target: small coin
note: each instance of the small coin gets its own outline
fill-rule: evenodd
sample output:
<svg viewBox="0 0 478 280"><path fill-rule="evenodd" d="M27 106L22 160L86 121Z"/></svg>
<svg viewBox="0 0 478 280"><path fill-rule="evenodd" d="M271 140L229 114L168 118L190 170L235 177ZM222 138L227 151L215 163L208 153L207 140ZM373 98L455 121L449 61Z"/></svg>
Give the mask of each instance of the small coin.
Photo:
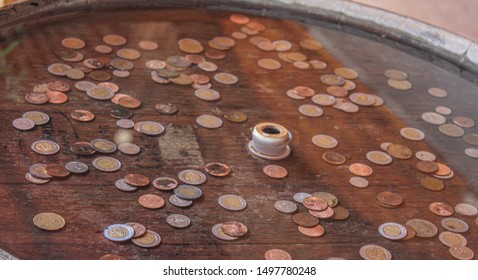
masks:
<svg viewBox="0 0 478 280"><path fill-rule="evenodd" d="M175 195L180 198L187 200L192 200L200 198L202 195L202 190L197 187L189 185L181 185L174 189L174 191Z"/></svg>
<svg viewBox="0 0 478 280"><path fill-rule="evenodd" d="M387 153L391 155L393 157L399 159L407 159L411 158L413 154L411 150L407 147L399 144L390 144L386 149Z"/></svg>
<svg viewBox="0 0 478 280"><path fill-rule="evenodd" d="M400 81L389 79L387 82L389 86L395 89L404 91L408 90L412 88L412 84L407 80L402 80Z"/></svg>
<svg viewBox="0 0 478 280"><path fill-rule="evenodd" d="M375 106L376 102L376 98L375 95L365 93L357 92L349 95L349 100L358 105L365 106Z"/></svg>
<svg viewBox="0 0 478 280"><path fill-rule="evenodd" d="M319 107L314 105L308 104L303 104L298 107L299 112L304 115L310 117L319 117L323 115L323 111L322 108Z"/></svg>
<svg viewBox="0 0 478 280"><path fill-rule="evenodd" d="M96 153L96 151L94 150L89 142L75 142L70 148L70 149L74 154L79 155L83 155L83 156L87 155L91 155Z"/></svg>
<svg viewBox="0 0 478 280"><path fill-rule="evenodd" d="M262 68L269 70L277 70L281 68L282 66L280 62L274 59L266 58L264 58L257 61L257 65Z"/></svg>
<svg viewBox="0 0 478 280"><path fill-rule="evenodd" d="M467 217L472 217L478 214L478 209L474 206L470 204L466 203L460 203L455 206L455 211L460 215Z"/></svg>
<svg viewBox="0 0 478 280"><path fill-rule="evenodd" d="M272 249L265 252L264 256L266 260L292 260L292 256L286 251L279 249Z"/></svg>
<svg viewBox="0 0 478 280"><path fill-rule="evenodd" d="M51 91L68 92L70 89L70 85L67 83L60 81L52 81L47 84L47 86Z"/></svg>
<svg viewBox="0 0 478 280"><path fill-rule="evenodd" d="M403 200L401 196L399 194L387 191L385 191L378 194L377 197L378 202L383 206L391 208L396 207L402 204Z"/></svg>
<svg viewBox="0 0 478 280"><path fill-rule="evenodd" d="M433 112L424 112L421 116L422 119L426 122L431 124L438 125L445 124L446 122L446 118L443 116L437 113Z"/></svg>
<svg viewBox="0 0 478 280"><path fill-rule="evenodd" d="M44 167L46 173L51 176L54 177L65 177L69 175L70 173L69 171L64 168L66 167L60 164L49 164Z"/></svg>
<svg viewBox="0 0 478 280"><path fill-rule="evenodd" d="M123 179L120 179L115 182L115 187L122 191L129 192L131 192L137 190L137 187L132 186L126 183L127 182Z"/></svg>
<svg viewBox="0 0 478 280"><path fill-rule="evenodd" d="M265 174L270 177L273 178L279 179L284 178L288 175L288 171L283 167L278 165L268 165L263 168L264 175Z"/></svg>
<svg viewBox="0 0 478 280"><path fill-rule="evenodd" d="M45 169L45 168L47 165L48 164L37 163L39 164L34 164L29 167L29 173L35 177L37 178L44 179L49 179L53 177L47 173Z"/></svg>
<svg viewBox="0 0 478 280"><path fill-rule="evenodd" d="M323 70L327 68L327 63L324 62L319 60L310 60L309 62L311 65L313 69L318 70Z"/></svg>
<svg viewBox="0 0 478 280"><path fill-rule="evenodd" d="M160 178L156 178L152 183L154 187L160 190L166 191L175 189L178 185L178 183L175 179L167 177L158 177Z"/></svg>
<svg viewBox="0 0 478 280"><path fill-rule="evenodd" d="M446 123L439 126L439 131L445 135L452 137L461 137L465 134L464 129L454 124L448 123Z"/></svg>
<svg viewBox="0 0 478 280"><path fill-rule="evenodd" d="M48 95L44 92L30 92L25 96L25 100L30 103L32 104L39 105L47 103L49 99Z"/></svg>
<svg viewBox="0 0 478 280"><path fill-rule="evenodd" d="M168 199L171 204L177 207L184 208L184 207L188 207L194 203L190 200L188 200L182 199L177 196L173 194L173 195L170 196L169 199Z"/></svg>
<svg viewBox="0 0 478 280"><path fill-rule="evenodd" d="M129 226L134 229L134 234L133 238L136 238L142 236L146 233L146 227L142 224L134 222L130 222L128 223L124 224Z"/></svg>
<svg viewBox="0 0 478 280"><path fill-rule="evenodd" d="M222 125L222 120L219 118L215 116L211 115L202 115L196 118L196 123L205 128L215 129L221 127Z"/></svg>
<svg viewBox="0 0 478 280"><path fill-rule="evenodd" d="M171 226L175 228L184 228L188 227L191 223L191 221L187 216L179 214L171 214L166 218L166 222Z"/></svg>
<svg viewBox="0 0 478 280"><path fill-rule="evenodd" d="M304 227L312 227L318 224L319 222L319 220L315 217L309 214L310 213L305 213L301 212L303 213L297 213L293 215L293 221L297 224Z"/></svg>
<svg viewBox="0 0 478 280"><path fill-rule="evenodd" d="M475 126L475 121L472 119L468 117L462 116L456 116L452 118L453 123L454 123L459 126L465 128L471 128Z"/></svg>
<svg viewBox="0 0 478 280"><path fill-rule="evenodd" d="M460 233L463 233L468 231L469 229L469 225L464 221L460 219L452 217L446 217L441 220L441 225L446 229L449 231Z"/></svg>
<svg viewBox="0 0 478 280"><path fill-rule="evenodd" d="M121 70L113 70L112 74L116 77L122 78L126 78L130 76L130 72L129 71Z"/></svg>
<svg viewBox="0 0 478 280"><path fill-rule="evenodd" d="M427 151L418 151L415 153L415 157L420 160L423 161L434 161L436 160L436 156L434 154Z"/></svg>
<svg viewBox="0 0 478 280"><path fill-rule="evenodd" d="M108 100L114 97L114 92L109 89L104 87L100 87L96 86L87 90L87 95L94 99L101 100Z"/></svg>
<svg viewBox="0 0 478 280"><path fill-rule="evenodd" d="M28 171L25 175L25 179L31 183L36 184L45 184L51 181L49 180L51 179L43 179L35 177L30 173Z"/></svg>
<svg viewBox="0 0 478 280"><path fill-rule="evenodd" d="M365 245L360 248L359 253L361 257L365 260L391 260L392 258L390 251L383 247L376 245L368 244L370 245Z"/></svg>
<svg viewBox="0 0 478 280"><path fill-rule="evenodd" d="M222 223L217 223L219 224L214 225L211 230L212 234L219 239L227 241L232 241L238 239L238 237L236 237L225 234L222 228Z"/></svg>
<svg viewBox="0 0 478 280"><path fill-rule="evenodd" d="M425 188L434 191L439 191L444 189L445 185L442 180L436 178L430 177L424 177L420 179L420 184Z"/></svg>
<svg viewBox="0 0 478 280"><path fill-rule="evenodd" d="M141 53L135 49L129 48L121 48L116 51L116 55L121 58L129 60L135 60L140 58L141 57Z"/></svg>
<svg viewBox="0 0 478 280"><path fill-rule="evenodd" d="M315 135L312 139L312 143L319 147L329 149L335 148L338 144L338 141L334 138L332 136L319 134L320 135Z"/></svg>
<svg viewBox="0 0 478 280"><path fill-rule="evenodd" d="M110 46L104 45L98 45L95 47L95 51L102 54L108 54L112 52L112 48Z"/></svg>
<svg viewBox="0 0 478 280"><path fill-rule="evenodd" d="M411 219L406 222L406 224L413 228L416 232L416 236L420 237L429 238L433 237L438 233L438 229L437 228L434 224L429 221L422 219Z"/></svg>
<svg viewBox="0 0 478 280"><path fill-rule="evenodd" d="M148 209L159 209L163 207L165 203L164 199L160 196L153 194L147 194L140 196L138 199L139 204Z"/></svg>
<svg viewBox="0 0 478 280"><path fill-rule="evenodd" d="M207 61L202 61L197 64L198 68L199 68L204 71L209 72L215 72L218 68L219 67L215 64L211 62Z"/></svg>
<svg viewBox="0 0 478 280"><path fill-rule="evenodd" d="M222 84L227 85L232 85L237 83L238 81L238 77L232 74L222 72L224 73L218 73L214 75L214 80Z"/></svg>
<svg viewBox="0 0 478 280"><path fill-rule="evenodd" d="M333 207L334 213L331 219L336 220L344 220L348 219L350 215L349 211L345 208L341 206L335 206L337 207Z"/></svg>
<svg viewBox="0 0 478 280"><path fill-rule="evenodd" d="M446 203L442 202L434 202L430 204L429 205L429 210L433 213L439 216L446 217L453 215L454 211L453 207Z"/></svg>
<svg viewBox="0 0 478 280"><path fill-rule="evenodd" d="M298 95L296 91L293 89L289 89L288 91L287 89L286 95L291 98L295 100L301 100L306 99L306 97Z"/></svg>
<svg viewBox="0 0 478 280"><path fill-rule="evenodd" d="M373 171L373 169L369 166L365 164L359 163L354 163L349 166L349 171L353 174L358 176L367 177L372 175Z"/></svg>
<svg viewBox="0 0 478 280"><path fill-rule="evenodd" d="M132 239L132 243L140 247L146 248L150 248L158 246L161 242L161 238L159 234L151 230L146 230L146 233L140 237L134 238Z"/></svg>
<svg viewBox="0 0 478 280"><path fill-rule="evenodd" d="M438 170L435 174L441 176L445 176L450 174L452 170L451 169L450 167L443 163L441 163L437 162Z"/></svg>
<svg viewBox="0 0 478 280"><path fill-rule="evenodd" d="M110 61L110 65L121 72L117 72L118 75L119 73L119 77L128 77L130 74L129 70L131 70L134 68L134 64L131 61L120 58L115 58Z"/></svg>
<svg viewBox="0 0 478 280"><path fill-rule="evenodd" d="M384 237L391 240L399 240L405 238L407 234L407 231L405 227L397 223L389 222L387 223L381 224L378 229L379 233Z"/></svg>
<svg viewBox="0 0 478 280"><path fill-rule="evenodd" d="M120 98L119 98L117 102L117 104L125 108L131 109L135 109L141 107L142 104L140 100L131 96L124 96Z"/></svg>
<svg viewBox="0 0 478 280"><path fill-rule="evenodd" d="M136 131L147 135L156 136L162 134L164 131L164 127L161 123L153 121L141 121L136 123L134 127Z"/></svg>
<svg viewBox="0 0 478 280"><path fill-rule="evenodd" d="M466 148L464 152L466 155L472 158L478 158L478 149L474 148Z"/></svg>
<svg viewBox="0 0 478 280"><path fill-rule="evenodd" d="M330 193L326 192L316 192L312 193L312 196L325 200L328 206L331 207L336 207L338 203L338 198L334 195Z"/></svg>
<svg viewBox="0 0 478 280"><path fill-rule="evenodd" d="M229 20L234 23L242 25L249 23L250 19L248 16L241 14L239 14L235 13L237 14L232 14L229 16Z"/></svg>
<svg viewBox="0 0 478 280"><path fill-rule="evenodd" d="M179 49L183 51L184 52L192 54L196 54L200 53L204 51L204 48L200 42L194 39L190 38L183 38L179 40L178 39L178 43Z"/></svg>
<svg viewBox="0 0 478 280"><path fill-rule="evenodd" d="M168 104L157 104L155 105L155 109L160 113L166 115L172 115L176 113L177 113L178 110L176 106L170 103L166 103Z"/></svg>
<svg viewBox="0 0 478 280"><path fill-rule="evenodd" d="M26 118L22 117L22 118L13 119L12 124L16 129L24 131L29 130L35 127L35 123L33 120Z"/></svg>
<svg viewBox="0 0 478 280"><path fill-rule="evenodd" d="M106 172L113 172L119 170L121 167L121 162L114 158L110 157L98 157L94 159L92 163L95 168L101 171Z"/></svg>
<svg viewBox="0 0 478 280"><path fill-rule="evenodd" d="M72 37L68 37L61 40L61 44L65 47L71 49L80 49L84 48L86 44L85 41L81 40L82 39Z"/></svg>
<svg viewBox="0 0 478 280"><path fill-rule="evenodd" d="M247 205L247 204L246 200L239 196L235 195L221 195L218 199L218 201L219 205L225 209L232 211L240 211L244 209Z"/></svg>
<svg viewBox="0 0 478 280"><path fill-rule="evenodd" d="M324 106L330 106L335 104L336 103L336 99L335 97L328 94L316 94L311 98L312 102L313 102L319 105Z"/></svg>
<svg viewBox="0 0 478 280"><path fill-rule="evenodd" d="M357 79L359 76L358 72L356 70L349 68L343 67L339 67L334 70L334 72L336 75L346 79Z"/></svg>
<svg viewBox="0 0 478 280"><path fill-rule="evenodd" d="M453 246L449 248L449 253L454 257L457 259L462 260L472 260L474 257L474 253L470 248L463 246L457 245L459 246Z"/></svg>
<svg viewBox="0 0 478 280"><path fill-rule="evenodd" d="M448 93L444 89L433 87L431 88L429 88L428 91L429 94L435 97L442 98L443 98L447 97Z"/></svg>
<svg viewBox="0 0 478 280"><path fill-rule="evenodd" d="M400 130L400 134L405 138L409 140L416 141L420 141L426 138L424 132L418 129L410 127L405 127Z"/></svg>
<svg viewBox="0 0 478 280"><path fill-rule="evenodd" d="M72 161L65 164L65 169L71 173L80 174L86 173L88 170L88 166L84 163L76 161Z"/></svg>
<svg viewBox="0 0 478 280"><path fill-rule="evenodd" d="M54 63L49 65L48 64L47 71L53 75L58 76L66 76L66 70L72 68L71 66L61 63Z"/></svg>
<svg viewBox="0 0 478 280"><path fill-rule="evenodd" d="M304 227L299 225L298 228L299 232L304 235L310 237L319 237L325 234L325 229L319 224L318 224L312 227Z"/></svg>
<svg viewBox="0 0 478 280"><path fill-rule="evenodd" d="M424 173L435 173L439 168L437 164L435 162L431 161L421 161L417 163L416 168L420 171Z"/></svg>
<svg viewBox="0 0 478 280"><path fill-rule="evenodd" d="M190 169L189 169L179 172L178 176L179 180L180 180L186 184L193 185L199 185L203 184L206 180L207 179L205 174L199 171Z"/></svg>
<svg viewBox="0 0 478 280"><path fill-rule="evenodd" d="M384 152L380 151L369 151L368 153L367 151L366 157L370 162L381 165L387 165L391 163L392 161L392 157L388 154Z"/></svg>
<svg viewBox="0 0 478 280"><path fill-rule="evenodd" d="M221 99L221 96L219 92L213 89L202 88L197 90L196 90L194 94L198 98L205 101L217 101Z"/></svg>
<svg viewBox="0 0 478 280"><path fill-rule="evenodd" d="M236 221L227 221L229 222L222 223L221 226L222 231L226 234L233 237L239 237L243 236L248 233L248 228L243 223Z"/></svg>
<svg viewBox="0 0 478 280"><path fill-rule="evenodd" d="M48 99L48 103L55 104L62 104L68 101L68 97L65 93L56 91L51 91L47 92Z"/></svg>
<svg viewBox="0 0 478 280"><path fill-rule="evenodd" d="M155 50L158 48L158 44L152 41L147 40L143 40L139 42L138 43L138 47L144 50L150 51Z"/></svg>
<svg viewBox="0 0 478 280"><path fill-rule="evenodd" d="M60 149L59 145L56 143L52 141L46 140L38 140L31 144L31 149L35 152L42 155L51 155L57 153Z"/></svg>
<svg viewBox="0 0 478 280"><path fill-rule="evenodd" d="M86 81L79 81L74 84L74 85L77 90L84 92L86 92L92 88L96 87L96 84L92 83L94 82Z"/></svg>
<svg viewBox="0 0 478 280"><path fill-rule="evenodd" d="M458 233L454 233L449 231L445 231L439 234L439 238L440 242L449 247L456 246L466 246L467 244L467 239L462 235Z"/></svg>
<svg viewBox="0 0 478 280"><path fill-rule="evenodd" d="M405 227L407 231L407 235L402 239L404 240L409 240L415 237L416 236L416 232L413 228L406 224L402 225Z"/></svg>
<svg viewBox="0 0 478 280"><path fill-rule="evenodd" d="M308 210L309 214L320 219L326 219L330 218L334 215L335 211L330 207L328 207L324 210L320 211Z"/></svg>
<svg viewBox="0 0 478 280"><path fill-rule="evenodd" d="M129 129L134 127L134 121L127 119L119 119L116 123L117 126L124 129Z"/></svg>
<svg viewBox="0 0 478 280"><path fill-rule="evenodd" d="M345 80L343 78L336 75L330 74L325 74L320 77L320 81L324 84L330 86L341 86L345 84Z"/></svg>
<svg viewBox="0 0 478 280"><path fill-rule="evenodd" d="M164 61L154 59L156 60L149 60L145 62L145 67L149 69L154 70L165 69L167 65Z"/></svg>
<svg viewBox="0 0 478 280"><path fill-rule="evenodd" d="M404 80L405 80L408 78L408 74L406 72L399 70L393 69L389 69L385 71L384 74L387 78L399 81Z"/></svg>
<svg viewBox="0 0 478 280"><path fill-rule="evenodd" d="M71 118L77 121L83 122L87 122L92 121L95 117L94 113L91 112L87 110L76 110L70 113Z"/></svg>
<svg viewBox="0 0 478 280"><path fill-rule="evenodd" d="M478 134L470 133L472 134L467 134L463 136L463 140L467 143L471 145L476 145L474 146L478 145Z"/></svg>
<svg viewBox="0 0 478 280"><path fill-rule="evenodd" d="M298 192L300 193L295 193L293 197L293 199L297 202L302 204L304 199L311 196L311 194L303 192Z"/></svg>
<svg viewBox="0 0 478 280"><path fill-rule="evenodd" d="M297 86L293 88L293 89L297 95L304 97L311 97L315 95L315 90L312 89L312 88L305 86Z"/></svg>
<svg viewBox="0 0 478 280"><path fill-rule="evenodd" d="M108 140L104 139L95 139L90 142L91 147L96 151L102 153L112 153L116 151L118 149L117 148L116 144Z"/></svg>
<svg viewBox="0 0 478 280"><path fill-rule="evenodd" d="M303 204L307 209L315 211L321 211L325 210L328 206L328 202L323 199L319 197L311 196L310 196L303 199Z"/></svg>
<svg viewBox="0 0 478 280"><path fill-rule="evenodd" d="M293 213L298 209L296 208L298 208L296 204L290 201L286 200L279 200L274 203L274 208L280 212L288 214Z"/></svg>
<svg viewBox="0 0 478 280"><path fill-rule="evenodd" d="M125 182L132 186L137 187L144 187L148 185L149 185L150 181L147 177L139 174L135 174L131 173L133 174L129 174L124 177Z"/></svg>
<svg viewBox="0 0 478 280"><path fill-rule="evenodd" d="M122 143L118 145L118 150L124 154L129 155L135 155L140 153L141 149L138 145L131 143Z"/></svg>
<svg viewBox="0 0 478 280"><path fill-rule="evenodd" d="M49 212L43 212L34 216L33 221L34 225L43 230L52 231L60 230L64 227L66 223L64 218L60 215L55 213Z"/></svg>
<svg viewBox="0 0 478 280"><path fill-rule="evenodd" d="M369 186L369 181L364 178L360 177L358 177L354 176L349 179L349 183L353 186L359 188L364 188Z"/></svg>
<svg viewBox="0 0 478 280"><path fill-rule="evenodd" d="M205 165L205 169L210 175L218 177L222 177L227 176L230 172L230 168L226 164L215 162L211 163L209 163Z"/></svg>
<svg viewBox="0 0 478 280"><path fill-rule="evenodd" d="M358 107L358 106L352 103L348 102L339 102L337 101L341 99L337 99L338 98L342 98L348 96L349 92L342 86L328 86L326 90L329 95L336 97L336 102L334 108L337 108L338 106L342 106L345 104L351 104L354 106Z"/></svg>
<svg viewBox="0 0 478 280"><path fill-rule="evenodd" d="M336 165L340 165L346 162L346 158L343 154L333 151L327 151L322 155L322 159L328 163Z"/></svg>

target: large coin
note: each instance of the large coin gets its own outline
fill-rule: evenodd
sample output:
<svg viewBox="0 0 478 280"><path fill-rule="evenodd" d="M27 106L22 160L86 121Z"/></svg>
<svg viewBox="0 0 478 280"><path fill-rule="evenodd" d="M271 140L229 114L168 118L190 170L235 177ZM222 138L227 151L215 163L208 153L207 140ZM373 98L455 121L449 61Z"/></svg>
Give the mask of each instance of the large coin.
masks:
<svg viewBox="0 0 478 280"><path fill-rule="evenodd" d="M200 198L202 195L202 190L194 186L188 185L181 185L174 189L174 191L175 195L180 198L187 200L192 200Z"/></svg>
<svg viewBox="0 0 478 280"><path fill-rule="evenodd" d="M109 240L117 242L123 242L132 239L135 233L133 228L125 224L112 224L105 228L103 232L104 236Z"/></svg>
<svg viewBox="0 0 478 280"><path fill-rule="evenodd" d="M114 158L108 157L99 157L94 159L92 163L95 168L101 171L108 172L113 172L119 170L121 167L121 162Z"/></svg>
<svg viewBox="0 0 478 280"><path fill-rule="evenodd" d="M203 184L206 180L206 175L203 173L199 171L190 169L189 169L179 172L178 177L183 183L191 185L199 185Z"/></svg>
<svg viewBox="0 0 478 280"><path fill-rule="evenodd" d="M72 173L79 174L80 174L84 173L88 171L88 166L84 163L76 161L72 161L65 164L65 169Z"/></svg>
<svg viewBox="0 0 478 280"><path fill-rule="evenodd" d="M189 218L187 216L179 214L171 214L166 218L166 222L171 226L177 228L184 228L189 226L191 222Z"/></svg>
<svg viewBox="0 0 478 280"><path fill-rule="evenodd" d="M362 258L366 260L391 260L392 258L390 251L383 247L376 245L365 245L360 248L359 253Z"/></svg>
<svg viewBox="0 0 478 280"><path fill-rule="evenodd" d="M286 200L279 200L274 203L274 208L280 212L288 214L293 213L298 209L296 208L298 208L296 204L290 201Z"/></svg>
<svg viewBox="0 0 478 280"><path fill-rule="evenodd" d="M378 229L379 233L384 237L391 240L399 240L405 238L407 234L407 231L405 227L397 223L389 222L387 223L381 224Z"/></svg>
<svg viewBox="0 0 478 280"><path fill-rule="evenodd" d="M60 149L59 145L56 143L52 141L46 140L38 140L31 144L31 149L35 152L39 154L46 155L51 155L57 153Z"/></svg>
<svg viewBox="0 0 478 280"><path fill-rule="evenodd" d="M33 219L33 221L34 225L41 229L49 231L54 231L62 229L65 225L65 219L61 216L55 213L49 212L44 212L36 215Z"/></svg>
<svg viewBox="0 0 478 280"><path fill-rule="evenodd" d="M132 239L133 244L134 244L140 247L147 248L151 248L157 246L161 243L161 238L159 234L151 230L147 230L145 234L139 237L135 238Z"/></svg>
<svg viewBox="0 0 478 280"><path fill-rule="evenodd" d="M168 201L173 205L180 208L188 207L194 203L190 200L183 199L173 194L169 197Z"/></svg>
<svg viewBox="0 0 478 280"><path fill-rule="evenodd" d="M235 195L223 195L218 198L218 201L219 205L225 209L232 211L239 211L244 209L247 205L247 204L246 200L239 196Z"/></svg>
<svg viewBox="0 0 478 280"><path fill-rule="evenodd" d="M429 238L434 237L438 232L438 230L436 226L432 223L426 220L422 219L411 219L406 222L406 224L413 228L416 232L416 236L420 237Z"/></svg>

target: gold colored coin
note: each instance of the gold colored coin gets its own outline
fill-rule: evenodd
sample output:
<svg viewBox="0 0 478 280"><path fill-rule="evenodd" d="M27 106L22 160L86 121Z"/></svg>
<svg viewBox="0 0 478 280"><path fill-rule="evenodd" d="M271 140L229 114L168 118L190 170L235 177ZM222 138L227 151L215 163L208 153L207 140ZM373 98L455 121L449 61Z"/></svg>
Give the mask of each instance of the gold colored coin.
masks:
<svg viewBox="0 0 478 280"><path fill-rule="evenodd" d="M412 88L412 84L407 80L398 81L396 80L389 79L388 81L388 85L393 88L399 90L405 91L410 89Z"/></svg>
<svg viewBox="0 0 478 280"><path fill-rule="evenodd" d="M447 246L451 247L454 246L466 246L467 244L467 239L462 235L458 233L454 233L449 231L445 231L439 234L439 238L440 242Z"/></svg>
<svg viewBox="0 0 478 280"><path fill-rule="evenodd" d="M323 46L319 41L312 39L304 39L299 42L299 45L303 48L309 50L317 51L322 49L323 47Z"/></svg>
<svg viewBox="0 0 478 280"><path fill-rule="evenodd" d="M341 77L345 79L357 79L359 76L358 72L351 68L339 67L340 68L336 68L334 72L336 75Z"/></svg>
<svg viewBox="0 0 478 280"><path fill-rule="evenodd" d="M33 219L33 221L34 225L41 229L50 231L54 231L62 229L65 225L65 221L63 217L55 213L49 212L42 212L44 213L37 214Z"/></svg>
<svg viewBox="0 0 478 280"><path fill-rule="evenodd" d="M334 138L330 136L326 135L315 135L312 139L313 144L322 148L325 148L329 149L334 148L338 145L338 141Z"/></svg>
<svg viewBox="0 0 478 280"><path fill-rule="evenodd" d="M392 256L390 252L386 248L376 245L366 245L362 247L361 247L359 251L360 254L363 259L368 260L391 260Z"/></svg>
<svg viewBox="0 0 478 280"><path fill-rule="evenodd" d="M399 159L407 159L411 158L413 154L411 150L407 147L399 144L389 144L386 149L387 153L391 155L393 157Z"/></svg>
<svg viewBox="0 0 478 280"><path fill-rule="evenodd" d="M434 191L439 191L443 189L444 189L445 186L442 180L436 178L430 177L425 177L421 179L420 180L420 184L425 188Z"/></svg>
<svg viewBox="0 0 478 280"><path fill-rule="evenodd" d="M277 70L281 68L281 63L278 61L274 59L264 58L265 59L260 59L257 63L259 67L269 70Z"/></svg>
<svg viewBox="0 0 478 280"><path fill-rule="evenodd" d="M67 38L64 38L61 42L62 45L67 48L72 49L80 49L84 48L86 44L85 43L83 40L76 38L71 37Z"/></svg>

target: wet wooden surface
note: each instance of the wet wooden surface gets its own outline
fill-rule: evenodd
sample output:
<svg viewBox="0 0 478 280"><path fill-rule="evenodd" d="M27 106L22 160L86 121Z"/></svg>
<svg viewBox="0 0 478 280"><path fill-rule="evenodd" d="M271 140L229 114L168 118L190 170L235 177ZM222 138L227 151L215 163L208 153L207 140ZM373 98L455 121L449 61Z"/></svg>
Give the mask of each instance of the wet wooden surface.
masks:
<svg viewBox="0 0 478 280"><path fill-rule="evenodd" d="M150 59L166 59L169 55L180 54L176 41L189 36L205 44L215 36L229 35L240 27L229 21L227 13L198 10L148 10L132 13L125 11L105 11L71 15L27 23L19 35L8 35L1 48L16 40L21 42L2 66L1 93L1 147L3 159L0 165L0 247L21 259L96 259L109 252L130 259L262 259L268 249L277 248L286 250L296 259L325 259L331 257L359 259L359 247L368 244L377 244L389 249L395 259L451 259L447 248L437 238L416 238L405 241L390 241L380 236L377 229L384 222L404 223L411 218L422 218L433 222L442 233L441 218L430 212L427 207L431 202L442 201L452 205L465 202L478 206L476 160L466 156L462 150L470 146L460 138L452 139L440 133L437 127L420 120L420 114L441 105L453 108L453 116L462 115L478 120L476 86L430 62L392 48L383 43L370 41L322 23L306 24L288 20L252 17L268 27L260 35L275 40L282 39L297 43L300 39L313 38L320 40L326 48L318 52L302 50L310 59L321 59L330 65L324 70L299 70L284 61L280 70L270 71L259 68L256 63L259 58L277 58L277 52L262 52L246 40L238 40L224 60L214 61L221 71L238 75L239 84L223 85L213 81L213 88L221 93L222 101L211 103L199 100L190 86L160 85L153 82L143 63ZM74 89L69 92L69 101L61 105L30 105L23 98L37 84L55 80L72 81L52 76L45 70L48 64L61 61L53 54L64 37L75 36L84 39L88 45L82 51L88 57L100 56L93 51L105 34L121 34L128 39L128 47L136 48L140 40L152 40L159 43L159 50L144 51L128 79L113 78L123 92L139 98L144 106L134 111L133 121L152 120L161 122L167 129L160 137L145 136L133 131L134 142L143 148L139 156L126 156L117 151L112 156L123 162L121 170L113 173L103 173L93 168L91 162L97 156L77 157L68 150L73 143L101 138L112 140L117 129L114 119L108 115L113 103L94 100ZM138 196L148 193L158 194L167 199L172 193L159 191L151 186L131 193L121 192L114 187L114 182L129 173L144 174L152 180L161 176L175 176L186 167L202 170L205 163L214 161L226 162L232 169L231 175L224 178L210 177L202 187L204 196L189 208L180 209L168 203L161 210L147 210L137 203ZM356 91L377 94L385 100L385 106L369 108L361 107L359 113L351 114L326 107L321 118L306 118L296 110L300 104L312 104L311 100L292 100L284 94L289 89L301 84L325 93L326 86L319 81L320 75L333 72L336 67L351 67L359 72ZM344 221L320 220L327 233L322 237L312 238L301 235L290 216L274 210L274 202L280 199L292 200L293 193L324 191L337 195L341 205L350 211L350 218ZM415 151L424 150L436 153L438 160L451 166L456 174L441 192L432 192L418 185L423 175L415 167L418 159L396 160L389 166L379 166L367 161L365 154L371 150L379 150L382 142L401 143ZM272 179L263 174L262 167L272 163L252 157L246 149L253 125L266 121L276 122L288 128L294 136L291 157L277 163L288 169L289 175L284 179ZM117 244L104 239L101 231L111 223L139 222L162 235L162 245L152 249L139 248L131 243ZM39 186L28 183L23 177L33 163L65 163L72 160L79 160L88 164L91 170L83 176L74 175ZM339 145L335 150L348 156L347 162L339 167L328 164L320 158L325 151L310 141L315 134L327 134L337 138ZM219 115L233 109L241 110L249 116L247 123L237 124L226 121L220 129L202 129L194 121L201 114ZM228 242L217 239L210 232L214 224L237 219L248 226L250 233L236 241ZM21 132L12 127L11 121L30 109L48 113L52 121L31 131ZM33 225L32 219L37 213L50 211L60 214L68 221L66 227L58 232L44 232ZM368 163L374 170L368 189L356 189L347 182L351 175L347 167L354 162ZM414 87L404 92L389 88L383 71L392 68L406 71ZM228 211L218 206L217 199L222 194L238 194L248 201L247 209L239 212ZM30 144L39 139L49 139L58 143L62 150L54 156L41 156L30 150ZM404 204L397 209L388 209L376 204L377 193L391 190L403 196ZM166 224L166 216L173 213L186 214L193 222L187 229L177 230ZM478 227L473 219L454 215L468 223L471 229L464 234L471 249L478 253ZM415 142L400 137L399 130L407 125L418 128L426 133L425 141ZM79 123L70 118L69 113L76 109L88 109L97 115L92 123ZM155 103L174 103L179 109L178 114L171 116L160 115L154 108ZM450 93L446 99L437 99L427 94L428 87L442 87ZM205 73L192 66L185 73ZM466 133L476 133L476 128L470 128ZM300 213L306 208L299 206Z"/></svg>

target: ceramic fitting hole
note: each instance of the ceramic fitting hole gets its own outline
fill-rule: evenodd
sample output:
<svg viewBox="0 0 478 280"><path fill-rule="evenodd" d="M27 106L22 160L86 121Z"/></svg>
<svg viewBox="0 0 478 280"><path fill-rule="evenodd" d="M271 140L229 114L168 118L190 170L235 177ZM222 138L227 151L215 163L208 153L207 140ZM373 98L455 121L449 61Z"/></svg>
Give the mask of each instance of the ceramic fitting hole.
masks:
<svg viewBox="0 0 478 280"><path fill-rule="evenodd" d="M279 128L272 126L267 126L263 128L262 129L262 130L264 133L276 135L276 134L280 134L281 130Z"/></svg>

